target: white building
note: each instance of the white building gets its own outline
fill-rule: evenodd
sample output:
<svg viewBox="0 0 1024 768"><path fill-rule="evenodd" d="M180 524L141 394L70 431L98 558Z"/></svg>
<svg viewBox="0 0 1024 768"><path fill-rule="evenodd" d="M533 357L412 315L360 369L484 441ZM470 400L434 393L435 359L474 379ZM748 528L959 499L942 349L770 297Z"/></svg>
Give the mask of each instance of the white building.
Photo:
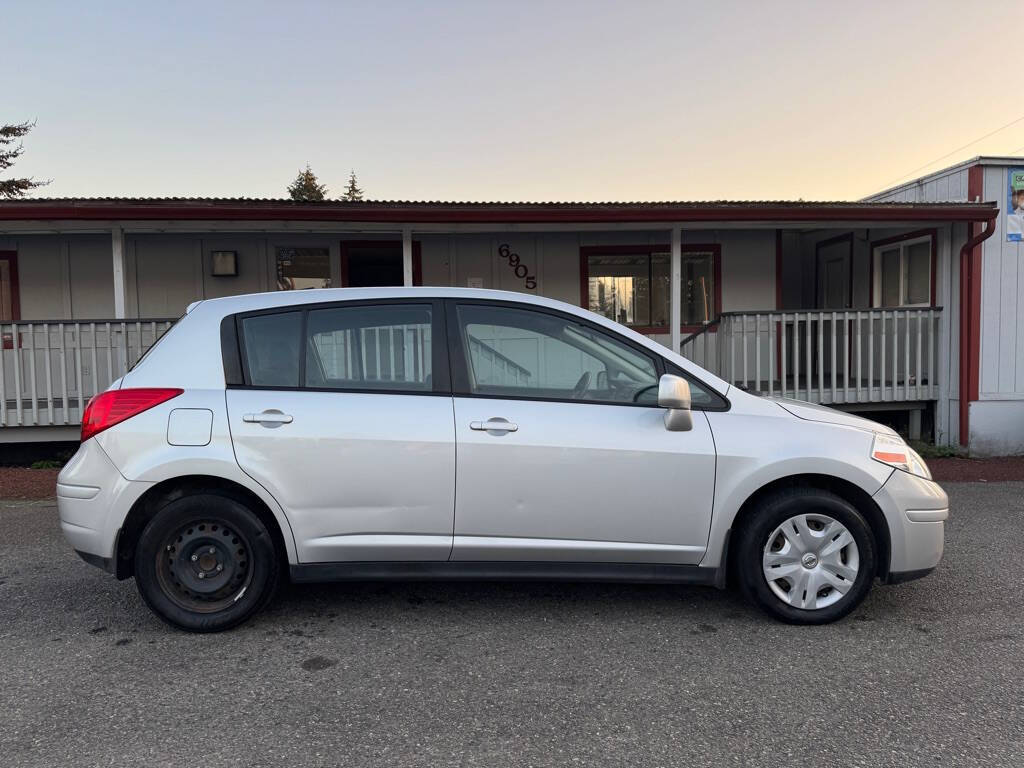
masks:
<svg viewBox="0 0 1024 768"><path fill-rule="evenodd" d="M940 443L963 443L975 453L1024 451L1024 365L1005 374L998 349L1024 349L1024 328L1017 342L1017 270L1010 287L1000 266L990 287L988 259L1012 258L999 246L1003 222L997 176L1010 164L981 159L952 170L933 196L901 200L941 178L939 174L862 202L556 203L297 202L241 199L33 199L0 203L0 442L74 439L85 402L108 384L194 300L255 291L386 284L467 285L538 293L597 310L656 338L738 385L851 410L901 412L911 434L924 430ZM1012 317L997 309L981 315L981 344L971 318L994 294L1005 307L1013 297ZM510 347L500 352L527 370L532 363ZM999 333L999 342L985 342L988 332ZM959 344L965 322L969 344Z"/></svg>
<svg viewBox="0 0 1024 768"><path fill-rule="evenodd" d="M1024 273L1022 233L1024 226L1024 157L978 157L906 183L866 199L872 202L897 202L906 203L991 201L1002 211L993 222L991 235L959 260L953 271L949 304L959 310L958 322L951 335L953 345L962 337L968 340L959 356L960 369L951 369L951 391L968 393L959 406L963 409L961 422L969 425L961 441L973 455L1024 454ZM972 224L972 234L982 229Z"/></svg>

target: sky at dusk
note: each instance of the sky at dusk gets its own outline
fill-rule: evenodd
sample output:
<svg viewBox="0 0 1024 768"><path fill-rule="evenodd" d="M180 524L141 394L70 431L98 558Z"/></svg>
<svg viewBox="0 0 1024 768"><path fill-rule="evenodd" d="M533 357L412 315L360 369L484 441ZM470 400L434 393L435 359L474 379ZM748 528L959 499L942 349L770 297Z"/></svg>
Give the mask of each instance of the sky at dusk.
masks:
<svg viewBox="0 0 1024 768"><path fill-rule="evenodd" d="M880 2L514 2L60 2L0 0L4 62L0 75L0 122L38 121L13 172L54 181L35 196L279 196L307 161L336 196L354 168L369 199L513 200L855 199L911 177L914 170L1024 115L1019 63L1006 58L1024 24L1024 2ZM1024 153L1024 119L912 175L982 154Z"/></svg>

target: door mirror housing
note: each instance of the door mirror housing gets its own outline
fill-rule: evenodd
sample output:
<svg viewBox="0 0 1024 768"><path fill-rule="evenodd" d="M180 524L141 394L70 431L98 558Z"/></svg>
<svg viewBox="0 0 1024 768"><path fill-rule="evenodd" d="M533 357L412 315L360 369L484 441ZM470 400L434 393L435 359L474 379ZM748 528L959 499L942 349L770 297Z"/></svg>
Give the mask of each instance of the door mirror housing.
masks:
<svg viewBox="0 0 1024 768"><path fill-rule="evenodd" d="M681 377L670 374L665 374L660 377L658 393L658 406L667 409L664 418L665 428L670 431L688 431L692 429L691 401L691 394L688 381Z"/></svg>

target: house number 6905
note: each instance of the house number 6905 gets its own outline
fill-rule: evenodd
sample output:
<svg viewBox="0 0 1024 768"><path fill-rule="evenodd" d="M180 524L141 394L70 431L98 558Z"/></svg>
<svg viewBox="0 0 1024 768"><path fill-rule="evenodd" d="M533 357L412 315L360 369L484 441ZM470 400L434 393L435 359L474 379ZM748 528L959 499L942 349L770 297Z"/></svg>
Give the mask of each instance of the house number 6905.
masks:
<svg viewBox="0 0 1024 768"><path fill-rule="evenodd" d="M521 263L520 257L517 253L512 252L508 244L501 244L498 248L498 253L503 259L507 260L516 277L524 280L525 288L529 290L535 290L537 286L536 276L529 273L529 270L525 264Z"/></svg>

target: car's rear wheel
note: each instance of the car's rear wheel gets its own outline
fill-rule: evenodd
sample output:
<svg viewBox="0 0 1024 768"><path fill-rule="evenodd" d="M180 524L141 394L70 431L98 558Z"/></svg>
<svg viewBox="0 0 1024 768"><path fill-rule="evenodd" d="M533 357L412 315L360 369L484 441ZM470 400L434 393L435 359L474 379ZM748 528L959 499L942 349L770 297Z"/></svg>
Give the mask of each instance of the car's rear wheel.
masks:
<svg viewBox="0 0 1024 768"><path fill-rule="evenodd" d="M270 532L256 514L235 499L211 493L204 493L178 498L160 509L144 529L136 546L135 561L136 582L143 599L160 618L176 627L197 632L221 631L242 623L265 605L274 592L279 576L279 561Z"/></svg>
<svg viewBox="0 0 1024 768"><path fill-rule="evenodd" d="M861 603L869 591L874 577L876 558L872 532L862 514L846 500L828 491L812 488L796 488L776 493L764 498L738 535L737 566L740 585L746 597L772 615L786 622L802 624L823 624L843 618Z"/></svg>

